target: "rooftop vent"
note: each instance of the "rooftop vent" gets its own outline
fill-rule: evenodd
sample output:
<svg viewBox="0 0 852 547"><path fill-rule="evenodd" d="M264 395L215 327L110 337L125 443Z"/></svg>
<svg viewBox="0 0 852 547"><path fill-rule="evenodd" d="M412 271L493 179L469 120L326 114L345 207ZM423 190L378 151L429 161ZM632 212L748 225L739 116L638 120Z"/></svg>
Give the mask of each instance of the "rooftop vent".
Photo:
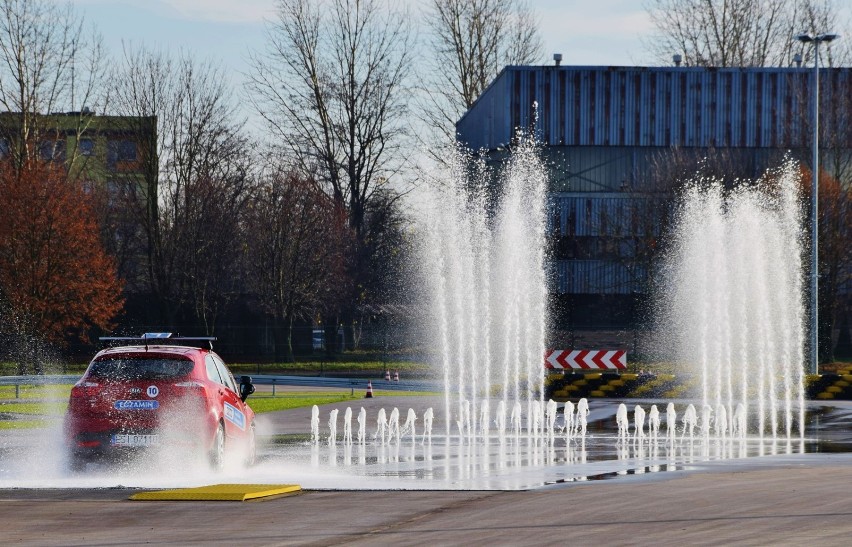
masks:
<svg viewBox="0 0 852 547"><path fill-rule="evenodd" d="M678 67L681 66L682 60L682 56L679 54L674 54L672 58L674 65Z"/></svg>
<svg viewBox="0 0 852 547"><path fill-rule="evenodd" d="M554 53L553 55L553 59L555 63L555 66L560 66L562 59L562 54L560 53Z"/></svg>

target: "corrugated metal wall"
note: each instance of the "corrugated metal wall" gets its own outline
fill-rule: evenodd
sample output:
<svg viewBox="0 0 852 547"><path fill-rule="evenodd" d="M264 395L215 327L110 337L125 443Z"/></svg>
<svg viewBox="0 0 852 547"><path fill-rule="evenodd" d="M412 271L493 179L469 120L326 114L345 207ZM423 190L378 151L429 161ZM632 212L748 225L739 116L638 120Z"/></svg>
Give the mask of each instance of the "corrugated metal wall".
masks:
<svg viewBox="0 0 852 547"><path fill-rule="evenodd" d="M488 155L499 164L506 154L494 151L512 142L515 128L535 126L537 139L544 144L543 158L548 166L551 190L550 233L565 243L551 264L554 289L561 294L629 294L645 289L640 263L631 259L634 239L657 230L662 217L649 193L642 194L653 164L674 148L696 155L696 163L714 149L721 152L747 176L756 176L791 148L795 157L804 157L811 147L812 68L586 67L507 67L456 125L460 141L472 148L493 151ZM831 145L852 149L852 68L821 70L821 129L836 139Z"/></svg>
<svg viewBox="0 0 852 547"><path fill-rule="evenodd" d="M670 148L648 147L588 146L584 147L551 146L542 148L541 157L548 169L550 192L579 192L604 193L646 191L655 183L655 177L664 174L660 167L677 161L681 165L690 164L694 166L693 172L697 172L702 161L708 160L711 165L729 165L736 170L729 173L733 177L755 178L763 174L768 167L779 165L785 156L789 155L794 159L807 161L810 157L810 147L792 150L764 148L719 148L713 149L691 148L679 148L676 153ZM831 150L823 150L823 166L830 166ZM505 161L505 155L501 155L494 163Z"/></svg>
<svg viewBox="0 0 852 547"><path fill-rule="evenodd" d="M652 214L653 202L646 197L629 194L587 194L585 195L557 195L551 198L551 209L554 213L551 233L557 233L564 236L585 237L642 237L649 231L656 231L654 226L648 226L649 221L658 224L657 215Z"/></svg>
<svg viewBox="0 0 852 547"><path fill-rule="evenodd" d="M460 140L473 149L493 149L511 141L514 128L531 126L535 117L534 103L538 104L537 132L541 141L548 145L591 146L796 148L810 146L809 125L812 70L803 68L599 67L563 67L507 67L457 124ZM838 68L821 70L821 122L827 126L849 124L849 108L836 109L830 106L849 101L852 90L852 68ZM852 137L848 137L845 147L852 147Z"/></svg>
<svg viewBox="0 0 852 547"><path fill-rule="evenodd" d="M641 285L637 272L631 272L630 268L624 264L610 261L598 260L560 260L552 263L554 288L559 294L632 294L640 289Z"/></svg>
<svg viewBox="0 0 852 547"><path fill-rule="evenodd" d="M653 197L630 194L559 194L551 195L550 206L550 235L574 241L585 241L587 251L594 255L601 252L621 257L620 259L605 259L598 257L591 259L554 260L552 264L554 289L561 294L630 294L641 289L644 271L638 271L639 263L633 259L635 255L635 239L659 232L659 214L651 214L656 204ZM588 248L590 240L601 244Z"/></svg>

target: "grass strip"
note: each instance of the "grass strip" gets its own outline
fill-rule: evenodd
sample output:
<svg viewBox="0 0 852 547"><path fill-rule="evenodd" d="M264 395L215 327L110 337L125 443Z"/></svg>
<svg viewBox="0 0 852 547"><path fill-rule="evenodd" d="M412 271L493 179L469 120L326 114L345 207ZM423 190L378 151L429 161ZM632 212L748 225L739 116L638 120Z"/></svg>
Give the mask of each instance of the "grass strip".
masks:
<svg viewBox="0 0 852 547"><path fill-rule="evenodd" d="M35 403L22 403L10 402L0 403L0 413L8 413L34 415L55 416L64 415L68 404L66 400L65 402Z"/></svg>
<svg viewBox="0 0 852 547"><path fill-rule="evenodd" d="M49 420L0 420L0 430L32 429L46 427L54 423Z"/></svg>
<svg viewBox="0 0 852 547"><path fill-rule="evenodd" d="M17 399L68 399L72 384L62 385L43 385L39 386L27 385L23 385L19 386L18 395ZM16 399L16 395L15 386L0 386L0 399Z"/></svg>
<svg viewBox="0 0 852 547"><path fill-rule="evenodd" d="M345 391L335 392L308 392L288 391L274 396L252 396L247 401L250 407L257 413L271 412L306 407L350 401L358 401L364 399L363 393L357 392L353 395ZM382 390L373 392L376 397L402 396L424 396L437 395L437 393L427 392L393 391Z"/></svg>

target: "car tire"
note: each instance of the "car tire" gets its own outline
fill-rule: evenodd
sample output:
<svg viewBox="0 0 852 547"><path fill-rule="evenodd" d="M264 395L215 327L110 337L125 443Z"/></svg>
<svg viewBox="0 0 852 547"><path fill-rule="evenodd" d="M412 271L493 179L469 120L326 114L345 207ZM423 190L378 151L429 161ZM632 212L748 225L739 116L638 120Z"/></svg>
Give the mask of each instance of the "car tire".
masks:
<svg viewBox="0 0 852 547"><path fill-rule="evenodd" d="M77 453L71 452L68 456L68 468L71 473L80 473L86 470L87 460L83 457Z"/></svg>
<svg viewBox="0 0 852 547"><path fill-rule="evenodd" d="M246 467L250 467L256 464L256 433L255 424L256 423L252 422L250 427L248 439L246 457L244 462Z"/></svg>
<svg viewBox="0 0 852 547"><path fill-rule="evenodd" d="M225 453L225 433L223 424L219 422L214 438L210 453L210 464L212 469L217 471L222 469L224 465Z"/></svg>

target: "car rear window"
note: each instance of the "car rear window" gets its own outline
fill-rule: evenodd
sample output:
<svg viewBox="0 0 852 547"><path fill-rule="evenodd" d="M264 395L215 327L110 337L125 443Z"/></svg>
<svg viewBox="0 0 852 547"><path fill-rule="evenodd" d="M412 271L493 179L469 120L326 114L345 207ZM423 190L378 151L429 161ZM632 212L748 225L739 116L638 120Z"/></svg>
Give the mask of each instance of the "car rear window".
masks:
<svg viewBox="0 0 852 547"><path fill-rule="evenodd" d="M90 366L88 375L95 378L119 380L154 379L169 379L187 376L193 368L193 361L182 359L154 358L116 358L114 359L103 359L95 361Z"/></svg>

